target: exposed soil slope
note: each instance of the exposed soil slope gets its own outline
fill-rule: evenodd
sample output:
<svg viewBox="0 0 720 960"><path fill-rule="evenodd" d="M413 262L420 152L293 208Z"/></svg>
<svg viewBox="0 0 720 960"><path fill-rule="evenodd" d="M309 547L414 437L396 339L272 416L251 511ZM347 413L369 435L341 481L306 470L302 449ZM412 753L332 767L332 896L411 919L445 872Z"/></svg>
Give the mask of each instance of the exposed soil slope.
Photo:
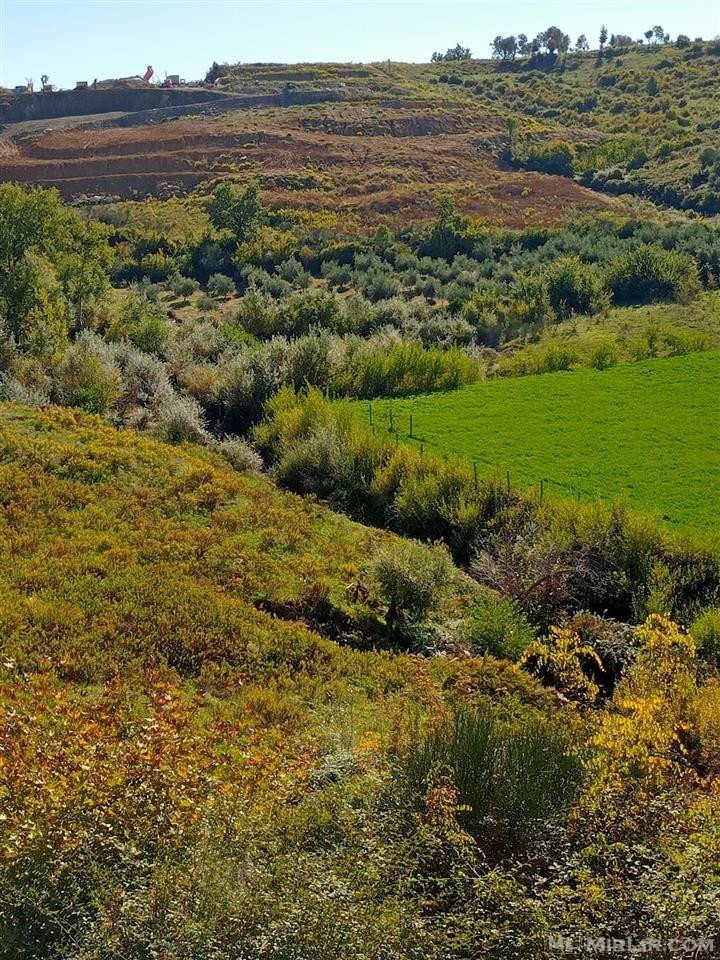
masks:
<svg viewBox="0 0 720 960"><path fill-rule="evenodd" d="M329 208L353 213L370 222L420 220L432 216L438 192L452 190L464 210L499 224L515 226L559 221L572 209L590 213L620 206L620 201L607 199L583 188L567 178L503 169L496 157L504 126L501 116L465 108L428 108L331 104L311 107L235 112L218 117L181 118L163 123L101 129L56 129L8 137L0 145L0 179L57 186L67 199L89 194L125 197L180 194L207 180L225 176L257 177L270 202L314 209Z"/></svg>

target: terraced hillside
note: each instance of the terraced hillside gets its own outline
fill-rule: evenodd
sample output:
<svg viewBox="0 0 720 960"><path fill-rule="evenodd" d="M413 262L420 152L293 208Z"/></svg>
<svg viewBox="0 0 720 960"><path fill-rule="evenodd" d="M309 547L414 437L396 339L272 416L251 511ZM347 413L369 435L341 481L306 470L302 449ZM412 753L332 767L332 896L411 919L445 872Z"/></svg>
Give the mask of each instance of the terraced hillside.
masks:
<svg viewBox="0 0 720 960"><path fill-rule="evenodd" d="M714 175L701 158L702 150L717 147L720 113L713 92L720 76L717 44L696 44L688 50L671 45L583 54L505 62L472 60L453 64L251 65L213 67L214 89L165 91L150 104L150 91L132 91L137 103L125 96L112 106L112 91L102 91L103 104L96 104L89 92L49 94L31 110L20 96L3 108L9 121L0 141L0 179L58 186L67 198L88 194L126 197L179 194L215 177L256 177L274 203L356 212L365 220L420 221L431 215L433 197L450 188L465 211L508 226L555 223L572 212L622 211L622 202L607 195L637 194L677 206L687 203L706 212L714 212ZM546 144L566 143L575 156L575 181L542 157ZM67 123L47 119L65 113Z"/></svg>
<svg viewBox="0 0 720 960"><path fill-rule="evenodd" d="M502 117L467 107L423 107L413 103L391 108L344 104L235 112L216 118L179 119L161 124L92 130L64 129L10 138L0 145L0 178L59 187L65 198L86 194L125 197L184 193L206 180L227 177L257 178L269 200L280 205L346 211L371 222L385 219L400 222L430 219L438 192L451 189L464 210L499 224L521 227L529 223L553 223L563 219L568 208L586 212L623 209L619 201L602 197L570 180L541 173L503 169L495 154L504 135Z"/></svg>

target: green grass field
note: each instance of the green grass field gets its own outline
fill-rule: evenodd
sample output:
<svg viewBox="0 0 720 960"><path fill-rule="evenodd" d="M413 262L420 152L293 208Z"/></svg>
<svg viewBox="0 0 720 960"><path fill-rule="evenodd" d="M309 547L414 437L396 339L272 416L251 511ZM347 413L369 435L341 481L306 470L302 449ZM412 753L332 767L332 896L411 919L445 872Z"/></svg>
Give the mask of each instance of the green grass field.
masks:
<svg viewBox="0 0 720 960"><path fill-rule="evenodd" d="M675 525L710 530L720 526L720 350L622 365L602 371L587 369L478 383L452 392L373 402L372 411L375 428L389 425L391 414L400 439L477 462L479 471L508 470L514 483L525 485L544 483L548 493L607 499L626 498L630 504L653 512ZM409 439L410 413L413 417L413 439Z"/></svg>

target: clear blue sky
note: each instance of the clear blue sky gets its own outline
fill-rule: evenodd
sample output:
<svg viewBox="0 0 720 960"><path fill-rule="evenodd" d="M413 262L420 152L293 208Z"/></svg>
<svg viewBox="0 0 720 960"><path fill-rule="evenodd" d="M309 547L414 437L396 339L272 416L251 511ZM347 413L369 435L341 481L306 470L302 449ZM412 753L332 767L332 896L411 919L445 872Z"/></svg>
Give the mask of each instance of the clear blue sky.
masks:
<svg viewBox="0 0 720 960"><path fill-rule="evenodd" d="M600 25L606 23L610 31L637 36L658 22L674 37L679 33L709 38L720 34L720 2L716 0L553 0L445 2L388 2L384 0L269 0L246 2L239 0L21 0L0 0L0 85L11 86L47 73L51 82L67 88L80 79L92 80L141 73L151 63L159 75L178 73L189 80L201 78L212 61L227 62L369 61L388 59L426 62L432 52L462 42L477 56L489 56L489 43L495 35L524 32L530 37L554 23L575 38L583 32L595 46Z"/></svg>

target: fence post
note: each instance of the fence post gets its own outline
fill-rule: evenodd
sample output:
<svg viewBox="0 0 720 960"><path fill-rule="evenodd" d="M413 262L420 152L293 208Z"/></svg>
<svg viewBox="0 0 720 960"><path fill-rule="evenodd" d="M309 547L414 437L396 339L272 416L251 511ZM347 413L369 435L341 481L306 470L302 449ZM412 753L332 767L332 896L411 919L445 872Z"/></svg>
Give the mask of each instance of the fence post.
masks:
<svg viewBox="0 0 720 960"><path fill-rule="evenodd" d="M410 438L413 438L413 415L414 414L410 413L409 420L409 434Z"/></svg>
<svg viewBox="0 0 720 960"><path fill-rule="evenodd" d="M540 502L543 502L544 494L544 481L542 478L540 481Z"/></svg>
<svg viewBox="0 0 720 960"><path fill-rule="evenodd" d="M510 472L508 469L506 472L506 481L507 491L509 494L511 487L510 476Z"/></svg>
<svg viewBox="0 0 720 960"><path fill-rule="evenodd" d="M373 421L372 404L370 401L368 406L369 418L369 423L372 428L373 425Z"/></svg>
<svg viewBox="0 0 720 960"><path fill-rule="evenodd" d="M473 461L474 484L475 490L479 489L478 488L478 482L477 465L476 461Z"/></svg>

